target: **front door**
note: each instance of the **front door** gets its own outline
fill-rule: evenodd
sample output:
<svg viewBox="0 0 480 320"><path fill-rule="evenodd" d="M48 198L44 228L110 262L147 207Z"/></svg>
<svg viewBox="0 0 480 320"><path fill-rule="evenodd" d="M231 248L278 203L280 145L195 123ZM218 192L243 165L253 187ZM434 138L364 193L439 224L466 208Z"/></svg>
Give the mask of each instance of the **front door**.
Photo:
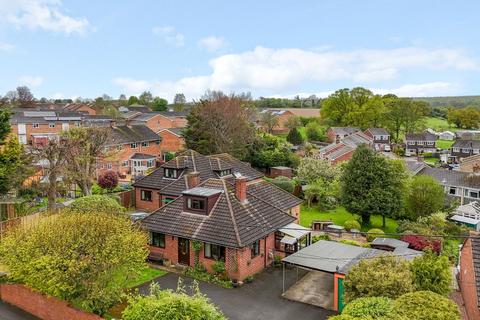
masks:
<svg viewBox="0 0 480 320"><path fill-rule="evenodd" d="M178 262L181 264L186 265L190 265L190 247L189 240L184 238L178 238Z"/></svg>

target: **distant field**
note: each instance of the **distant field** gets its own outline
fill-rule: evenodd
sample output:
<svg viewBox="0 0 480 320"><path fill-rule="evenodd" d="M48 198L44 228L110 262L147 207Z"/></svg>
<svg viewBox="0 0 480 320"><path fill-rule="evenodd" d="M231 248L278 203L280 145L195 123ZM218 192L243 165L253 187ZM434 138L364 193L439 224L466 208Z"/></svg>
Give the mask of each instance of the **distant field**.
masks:
<svg viewBox="0 0 480 320"><path fill-rule="evenodd" d="M453 144L456 141L450 140L443 140L439 139L441 140L437 140L437 144L436 142L437 148L444 150L450 149L450 148Z"/></svg>
<svg viewBox="0 0 480 320"><path fill-rule="evenodd" d="M442 118L426 117L425 120L425 124L427 128L430 128L436 131L446 131L446 130L454 132L459 130L459 129L453 126L449 126L448 122L444 119Z"/></svg>

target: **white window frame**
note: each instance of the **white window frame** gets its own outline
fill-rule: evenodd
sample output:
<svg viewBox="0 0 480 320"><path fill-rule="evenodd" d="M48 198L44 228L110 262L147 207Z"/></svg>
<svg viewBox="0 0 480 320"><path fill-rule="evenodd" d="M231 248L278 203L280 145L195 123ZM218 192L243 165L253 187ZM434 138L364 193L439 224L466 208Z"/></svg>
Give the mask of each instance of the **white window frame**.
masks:
<svg viewBox="0 0 480 320"><path fill-rule="evenodd" d="M53 122L49 123L49 128L55 128L55 123L51 123Z"/></svg>
<svg viewBox="0 0 480 320"><path fill-rule="evenodd" d="M148 147L149 146L149 142L147 141L145 141L141 143L141 146L144 147Z"/></svg>
<svg viewBox="0 0 480 320"><path fill-rule="evenodd" d="M133 150L134 149L138 148L138 143L136 142L134 142L130 144L130 146Z"/></svg>
<svg viewBox="0 0 480 320"><path fill-rule="evenodd" d="M39 128L39 123L33 123L32 126L32 128Z"/></svg>

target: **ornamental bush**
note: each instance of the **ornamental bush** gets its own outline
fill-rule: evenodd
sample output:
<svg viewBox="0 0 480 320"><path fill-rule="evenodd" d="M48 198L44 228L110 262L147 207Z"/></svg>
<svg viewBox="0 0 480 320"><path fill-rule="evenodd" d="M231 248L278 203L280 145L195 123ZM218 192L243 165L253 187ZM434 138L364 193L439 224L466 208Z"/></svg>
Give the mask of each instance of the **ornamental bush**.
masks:
<svg viewBox="0 0 480 320"><path fill-rule="evenodd" d="M92 196L87 196L76 199L68 208L68 212L83 213L97 213L101 212L111 214L121 214L125 213L126 209L119 204L117 200L109 196L103 195L90 195Z"/></svg>
<svg viewBox="0 0 480 320"><path fill-rule="evenodd" d="M200 293L198 288L198 284L194 284L194 296L187 295L180 284L176 291L168 290L160 290L160 287L155 283L150 286L150 295L144 296L139 295L129 298L127 306L122 315L122 320L162 320L166 319L173 320L227 320L220 310L210 302L208 298Z"/></svg>
<svg viewBox="0 0 480 320"><path fill-rule="evenodd" d="M375 228L368 230L366 238L368 242L372 242L375 238L380 237L384 234L384 231L380 229Z"/></svg>
<svg viewBox="0 0 480 320"><path fill-rule="evenodd" d="M346 220L344 224L344 228L348 231L355 229L359 230L361 229L361 225L360 224L357 220Z"/></svg>
<svg viewBox="0 0 480 320"><path fill-rule="evenodd" d="M412 274L409 267L409 263L404 259L399 258L392 255L384 255L379 257L371 259L366 259L362 260L351 268L347 274L344 282L345 292L345 301L348 302L361 297L377 297L379 296L394 299L399 296L414 290L413 283Z"/></svg>
<svg viewBox="0 0 480 320"><path fill-rule="evenodd" d="M442 245L442 241L439 239L433 239L428 237L417 235L406 235L401 238L401 240L406 242L409 243L409 248L411 248L415 250L423 251L424 250L429 249L438 254L440 253Z"/></svg>
<svg viewBox="0 0 480 320"><path fill-rule="evenodd" d="M279 176L269 181L278 187L290 193L293 193L295 189L295 181L287 177L283 176Z"/></svg>
<svg viewBox="0 0 480 320"><path fill-rule="evenodd" d="M423 256L417 257L411 262L411 268L415 289L419 291L431 291L445 296L448 295L451 290L452 275L451 270L451 265L447 256L438 256L430 251L428 251Z"/></svg>
<svg viewBox="0 0 480 320"><path fill-rule="evenodd" d="M391 317L394 312L393 303L391 299L383 297L365 297L356 299L346 305L342 312L342 315L347 315L351 316L355 318L370 317L374 319L381 317Z"/></svg>
<svg viewBox="0 0 480 320"><path fill-rule="evenodd" d="M403 295L394 301L394 308L397 314L407 319L424 320L460 320L460 313L455 302L443 296L433 292L427 291L416 291L418 292L413 292Z"/></svg>
<svg viewBox="0 0 480 320"><path fill-rule="evenodd" d="M116 172L109 170L100 175L97 182L100 187L109 190L113 190L118 184L118 175Z"/></svg>
<svg viewBox="0 0 480 320"><path fill-rule="evenodd" d="M0 242L0 257L3 264L8 268L10 280L24 284L38 291L67 301L87 311L103 314L112 305L120 301L123 291L129 280L138 276L138 271L145 269L145 260L148 254L146 233L137 228L133 228L130 220L123 216L107 214L60 213L52 216L45 216L27 227L20 227L9 230Z"/></svg>

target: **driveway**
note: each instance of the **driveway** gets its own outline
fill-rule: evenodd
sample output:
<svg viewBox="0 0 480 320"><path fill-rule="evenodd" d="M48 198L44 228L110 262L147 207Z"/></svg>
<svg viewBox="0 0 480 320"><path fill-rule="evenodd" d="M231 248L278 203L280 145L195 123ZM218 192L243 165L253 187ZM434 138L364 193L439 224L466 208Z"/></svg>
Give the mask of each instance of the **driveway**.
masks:
<svg viewBox="0 0 480 320"><path fill-rule="evenodd" d="M286 320L296 319L307 320L323 320L336 313L315 306L287 300L281 297L282 289L282 272L281 268L274 269L270 268L256 276L253 283L245 285L239 288L226 289L212 284L201 282L200 287L201 292L209 297L213 303L217 305L230 320L261 320L265 319ZM155 280L163 288L176 289L179 275L170 273ZM293 270L286 270L286 280L285 287L286 289L297 281L297 272L294 268ZM148 283L139 288L141 293L148 293ZM191 284L192 280L188 278L184 278L184 285L187 287ZM306 272L300 270L299 278L303 276Z"/></svg>
<svg viewBox="0 0 480 320"><path fill-rule="evenodd" d="M332 274L326 272L316 271L310 271L285 292L284 297L290 300L302 302L321 307L327 309L332 310L334 305L334 278Z"/></svg>
<svg viewBox="0 0 480 320"><path fill-rule="evenodd" d="M39 319L17 308L2 301L0 301L0 319L3 320L36 320Z"/></svg>

